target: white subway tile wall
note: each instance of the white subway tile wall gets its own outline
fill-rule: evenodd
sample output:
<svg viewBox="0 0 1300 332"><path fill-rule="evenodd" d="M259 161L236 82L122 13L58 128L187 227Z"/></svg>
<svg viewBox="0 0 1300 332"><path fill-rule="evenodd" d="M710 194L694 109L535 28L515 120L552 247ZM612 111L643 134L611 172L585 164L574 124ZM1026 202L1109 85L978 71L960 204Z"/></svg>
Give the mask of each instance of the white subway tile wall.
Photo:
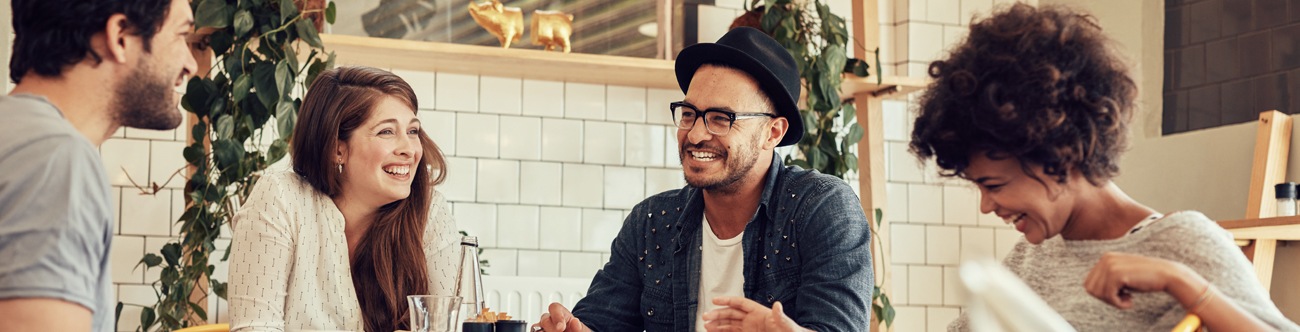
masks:
<svg viewBox="0 0 1300 332"><path fill-rule="evenodd" d="M614 121L634 123L645 122L647 88L616 86L607 86L607 120Z"/></svg>
<svg viewBox="0 0 1300 332"><path fill-rule="evenodd" d="M478 160L477 200L481 202L502 203L518 203L520 190L520 162L511 160L487 159Z"/></svg>
<svg viewBox="0 0 1300 332"><path fill-rule="evenodd" d="M457 117L457 156L489 158L497 158L499 145L499 122L500 116L491 114L459 113Z"/></svg>
<svg viewBox="0 0 1300 332"><path fill-rule="evenodd" d="M488 113L517 115L521 114L522 96L522 79L518 78L509 78L484 76L480 78L479 95L479 107L481 112Z"/></svg>
<svg viewBox="0 0 1300 332"><path fill-rule="evenodd" d="M541 118L531 117L501 116L500 121L500 158L505 159L538 160L541 156Z"/></svg>
<svg viewBox="0 0 1300 332"><path fill-rule="evenodd" d="M421 128L445 155L455 155L456 151L456 113L445 111L436 111L422 110L418 112Z"/></svg>
<svg viewBox="0 0 1300 332"><path fill-rule="evenodd" d="M479 76L445 73L438 72L436 76L437 83L435 87L436 109L443 110L456 111L475 112L479 111Z"/></svg>
<svg viewBox="0 0 1300 332"><path fill-rule="evenodd" d="M522 162L520 177L520 203L525 204L548 205L561 205L561 194L562 164L547 162Z"/></svg>
<svg viewBox="0 0 1300 332"><path fill-rule="evenodd" d="M565 83L564 97L565 97L564 113L566 118L570 118L592 120L605 120L605 105L606 100L605 85L581 83Z"/></svg>
<svg viewBox="0 0 1300 332"><path fill-rule="evenodd" d="M464 230L469 234L477 237L480 246L486 248L497 247L497 210L496 205L492 204L468 203L462 203L452 202L452 212L455 217L459 230Z"/></svg>
<svg viewBox="0 0 1300 332"><path fill-rule="evenodd" d="M523 83L522 110L524 115L528 115L546 117L563 117L565 104L565 88L563 82L532 80L525 79Z"/></svg>
<svg viewBox="0 0 1300 332"><path fill-rule="evenodd" d="M619 123L596 121L586 121L584 128L584 137L583 152L584 162L589 164L622 165L624 161L624 125Z"/></svg>
<svg viewBox="0 0 1300 332"><path fill-rule="evenodd" d="M667 104L685 98L679 88L648 88L413 71L397 71L412 86L419 100L421 125L448 157L448 178L438 189L451 204L460 229L479 237L492 275L590 277L608 258L609 246L632 206L646 196L682 187L677 138ZM978 214L978 192L958 182L938 179L906 150L915 104L904 99L885 102L887 197L886 220L891 223L893 299L898 309L897 331L941 330L959 307L948 276L961 260L979 257L1002 258L1021 236L997 218ZM147 272L133 268L144 252L155 252L173 236L172 225L183 209L180 177L165 186L157 197L139 195L131 180L143 187L155 182L162 185L170 174L185 165L178 151L184 146L188 130L154 131L122 129L100 147L113 189L115 207L120 211L112 256L119 300L145 304L153 302L153 290L146 284L157 279L157 270ZM887 74L924 76L926 65L964 35L971 15L984 14L1005 0L882 0L882 50ZM139 307L125 306L121 330L134 330ZM718 1L718 9L742 10L742 0ZM213 300L213 322L224 319L223 301ZM852 4L847 0L834 0L829 3L838 13ZM225 280L225 263L218 263L216 280Z"/></svg>

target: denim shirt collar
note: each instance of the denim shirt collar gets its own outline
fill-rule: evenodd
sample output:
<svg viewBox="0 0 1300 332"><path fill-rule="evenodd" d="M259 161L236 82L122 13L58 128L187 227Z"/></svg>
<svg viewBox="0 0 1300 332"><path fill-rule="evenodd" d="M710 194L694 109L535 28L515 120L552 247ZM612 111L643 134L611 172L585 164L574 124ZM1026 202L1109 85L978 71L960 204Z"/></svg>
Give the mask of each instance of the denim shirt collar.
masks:
<svg viewBox="0 0 1300 332"><path fill-rule="evenodd" d="M700 225L698 221L703 212L703 190L695 187L690 187L686 199L686 204L677 224L681 226L677 229L675 254L692 244L698 244L698 240L684 237L699 234ZM784 167L782 160L774 153L768 172L764 179L763 189L755 216L761 213L766 215L768 220L776 218L774 210L769 208L773 193L779 173ZM745 232L748 232L748 225Z"/></svg>

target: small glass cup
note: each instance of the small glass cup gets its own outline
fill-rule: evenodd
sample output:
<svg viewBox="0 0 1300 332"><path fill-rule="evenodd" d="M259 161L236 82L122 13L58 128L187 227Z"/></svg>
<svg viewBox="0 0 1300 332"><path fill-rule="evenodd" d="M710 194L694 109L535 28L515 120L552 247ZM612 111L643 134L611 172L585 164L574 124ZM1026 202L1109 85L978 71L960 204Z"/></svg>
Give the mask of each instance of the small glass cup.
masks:
<svg viewBox="0 0 1300 332"><path fill-rule="evenodd" d="M409 307L410 327L410 332L456 332L460 321L459 316L462 297L454 296L410 295L407 298Z"/></svg>

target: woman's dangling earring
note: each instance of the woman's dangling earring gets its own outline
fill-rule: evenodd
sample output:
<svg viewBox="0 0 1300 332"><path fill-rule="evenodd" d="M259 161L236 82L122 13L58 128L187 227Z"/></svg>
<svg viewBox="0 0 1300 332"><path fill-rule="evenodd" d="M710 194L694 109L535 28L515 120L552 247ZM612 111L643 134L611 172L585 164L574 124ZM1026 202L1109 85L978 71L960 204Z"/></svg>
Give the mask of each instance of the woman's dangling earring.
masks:
<svg viewBox="0 0 1300 332"><path fill-rule="evenodd" d="M338 165L337 163L338 172L341 174L343 170L343 166L340 162Z"/></svg>

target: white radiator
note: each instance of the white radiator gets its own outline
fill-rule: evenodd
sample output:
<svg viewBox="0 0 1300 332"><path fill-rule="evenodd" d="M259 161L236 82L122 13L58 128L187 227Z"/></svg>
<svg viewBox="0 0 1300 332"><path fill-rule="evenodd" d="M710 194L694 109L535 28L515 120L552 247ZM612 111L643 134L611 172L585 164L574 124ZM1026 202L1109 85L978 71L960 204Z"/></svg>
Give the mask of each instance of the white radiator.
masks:
<svg viewBox="0 0 1300 332"><path fill-rule="evenodd" d="M505 312L517 319L525 320L531 324L537 322L541 315L546 312L548 305L553 302L558 302L571 309L585 295L592 279L584 278L537 277L498 276L483 276L482 279L487 305L494 312Z"/></svg>

